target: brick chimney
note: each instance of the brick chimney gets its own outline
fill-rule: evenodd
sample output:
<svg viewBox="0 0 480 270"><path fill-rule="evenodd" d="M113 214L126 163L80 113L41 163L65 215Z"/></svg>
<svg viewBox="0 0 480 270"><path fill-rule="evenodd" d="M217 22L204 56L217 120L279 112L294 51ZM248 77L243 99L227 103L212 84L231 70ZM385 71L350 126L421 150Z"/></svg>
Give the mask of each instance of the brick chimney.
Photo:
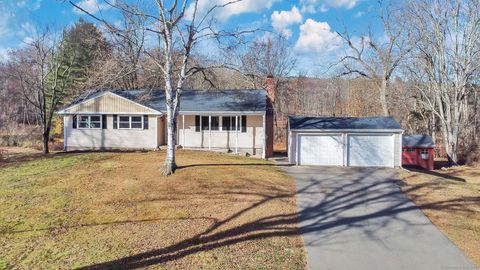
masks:
<svg viewBox="0 0 480 270"><path fill-rule="evenodd" d="M265 87L267 91L267 97L272 105L275 103L276 93L276 84L275 79L272 75L268 75L265 81Z"/></svg>
<svg viewBox="0 0 480 270"><path fill-rule="evenodd" d="M267 101L266 122L266 131L265 129L266 139L265 155L267 158L273 156L274 130L274 107L276 92L276 81L273 76L269 75L265 80L265 88L267 92L267 98L266 96Z"/></svg>

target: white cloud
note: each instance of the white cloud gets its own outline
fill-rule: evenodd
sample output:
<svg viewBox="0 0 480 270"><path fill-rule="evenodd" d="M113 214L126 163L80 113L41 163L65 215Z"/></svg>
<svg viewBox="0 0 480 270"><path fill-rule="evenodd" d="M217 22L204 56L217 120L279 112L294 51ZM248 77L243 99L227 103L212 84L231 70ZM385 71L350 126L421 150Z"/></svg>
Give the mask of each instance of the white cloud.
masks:
<svg viewBox="0 0 480 270"><path fill-rule="evenodd" d="M328 8L342 8L351 9L357 5L357 3L361 0L301 0L300 2L301 4L301 8L302 12L314 13L319 12L320 12L324 13L328 11Z"/></svg>
<svg viewBox="0 0 480 270"><path fill-rule="evenodd" d="M20 27L17 31L16 35L19 37L24 37L22 38L34 36L36 34L37 30L36 28L31 22L27 21L26 22L22 22L20 25Z"/></svg>
<svg viewBox="0 0 480 270"><path fill-rule="evenodd" d="M36 0L34 4L32 6L32 10L38 10L41 6L41 4L42 0Z"/></svg>
<svg viewBox="0 0 480 270"><path fill-rule="evenodd" d="M340 36L335 32L331 30L331 28L327 22L318 22L312 19L307 19L305 23L300 26L300 34L296 44L295 45L295 49L300 52L330 52L340 48L342 41Z"/></svg>
<svg viewBox="0 0 480 270"><path fill-rule="evenodd" d="M7 62L9 58L9 50L10 52L11 48L0 48L0 63L3 62Z"/></svg>
<svg viewBox="0 0 480 270"><path fill-rule="evenodd" d="M356 13L355 17L358 18L364 16L366 13L364 11L360 11Z"/></svg>
<svg viewBox="0 0 480 270"><path fill-rule="evenodd" d="M322 13L324 13L328 12L328 7L324 4L323 3L320 7L319 11Z"/></svg>
<svg viewBox="0 0 480 270"><path fill-rule="evenodd" d="M26 0L21 0L23 1L18 1L17 3L17 7L24 7L26 4Z"/></svg>
<svg viewBox="0 0 480 270"><path fill-rule="evenodd" d="M11 16L9 12L5 13L1 16L0 17L0 37L6 37L10 35L11 34L11 30L9 26L9 22L11 18Z"/></svg>
<svg viewBox="0 0 480 270"><path fill-rule="evenodd" d="M335 8L345 8L350 9L354 7L355 7L358 2L358 0L330 0L326 2L329 3L327 4Z"/></svg>
<svg viewBox="0 0 480 270"><path fill-rule="evenodd" d="M92 14L94 14L102 10L106 10L112 7L108 4L104 3L100 3L96 0L82 0L77 3L79 7ZM84 12L79 9L75 7L74 6L72 10L76 13L81 14ZM115 0L110 3L115 4Z"/></svg>
<svg viewBox="0 0 480 270"><path fill-rule="evenodd" d="M280 0L245 0L237 2L231 3L231 0L199 0L197 8L197 16L203 17L213 6L217 5L220 6L225 5L227 6L216 8L210 15L221 21L226 21L231 17L237 15L245 13L259 12L264 9L269 9L273 4ZM186 11L186 18L192 18L194 10L194 6L192 2Z"/></svg>
<svg viewBox="0 0 480 270"><path fill-rule="evenodd" d="M302 21L302 15L296 6L293 6L291 10L289 11L274 11L271 16L271 20L273 28L283 34L287 38L291 37L292 33L292 31L288 28L289 26L294 24L299 23Z"/></svg>

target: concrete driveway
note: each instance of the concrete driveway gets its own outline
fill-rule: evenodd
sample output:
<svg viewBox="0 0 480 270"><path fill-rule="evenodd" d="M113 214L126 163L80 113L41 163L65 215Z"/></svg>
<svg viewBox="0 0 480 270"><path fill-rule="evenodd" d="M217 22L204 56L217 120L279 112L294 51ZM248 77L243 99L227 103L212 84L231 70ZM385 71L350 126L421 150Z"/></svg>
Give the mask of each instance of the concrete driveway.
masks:
<svg viewBox="0 0 480 270"><path fill-rule="evenodd" d="M309 269L383 269L477 269L446 236L441 233L426 217L399 189L396 170L390 169L324 167L302 167L296 166L282 168L295 177L297 182L297 203L300 215L300 229L307 248Z"/></svg>

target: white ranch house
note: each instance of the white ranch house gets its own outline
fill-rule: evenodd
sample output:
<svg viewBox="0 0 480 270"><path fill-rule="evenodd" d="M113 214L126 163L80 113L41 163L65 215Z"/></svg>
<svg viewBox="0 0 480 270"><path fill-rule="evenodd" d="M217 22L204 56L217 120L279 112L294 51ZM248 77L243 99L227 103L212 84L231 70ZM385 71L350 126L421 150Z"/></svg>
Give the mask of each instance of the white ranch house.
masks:
<svg viewBox="0 0 480 270"><path fill-rule="evenodd" d="M165 93L161 90L154 91L138 90L109 90L105 91L96 91L79 98L58 113L64 117L64 147L66 151L79 150L136 149L156 149L166 143L166 124ZM213 91L184 90L182 94L179 116L177 122L177 144L187 149L199 149L243 152L264 157L270 156L273 151L273 121L266 90L235 90Z"/></svg>

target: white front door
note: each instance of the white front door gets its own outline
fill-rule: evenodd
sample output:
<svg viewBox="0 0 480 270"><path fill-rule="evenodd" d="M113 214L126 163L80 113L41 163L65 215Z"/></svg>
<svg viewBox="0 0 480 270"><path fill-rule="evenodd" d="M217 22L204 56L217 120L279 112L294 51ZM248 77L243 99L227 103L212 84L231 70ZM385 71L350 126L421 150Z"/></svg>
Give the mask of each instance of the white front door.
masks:
<svg viewBox="0 0 480 270"><path fill-rule="evenodd" d="M343 166L343 150L342 135L325 135L313 134L311 135L298 135L298 165L313 165L336 166Z"/></svg>
<svg viewBox="0 0 480 270"><path fill-rule="evenodd" d="M394 167L394 155L395 151L394 142L394 134L389 135L348 135L348 166L357 166L364 167L368 166L379 167Z"/></svg>

